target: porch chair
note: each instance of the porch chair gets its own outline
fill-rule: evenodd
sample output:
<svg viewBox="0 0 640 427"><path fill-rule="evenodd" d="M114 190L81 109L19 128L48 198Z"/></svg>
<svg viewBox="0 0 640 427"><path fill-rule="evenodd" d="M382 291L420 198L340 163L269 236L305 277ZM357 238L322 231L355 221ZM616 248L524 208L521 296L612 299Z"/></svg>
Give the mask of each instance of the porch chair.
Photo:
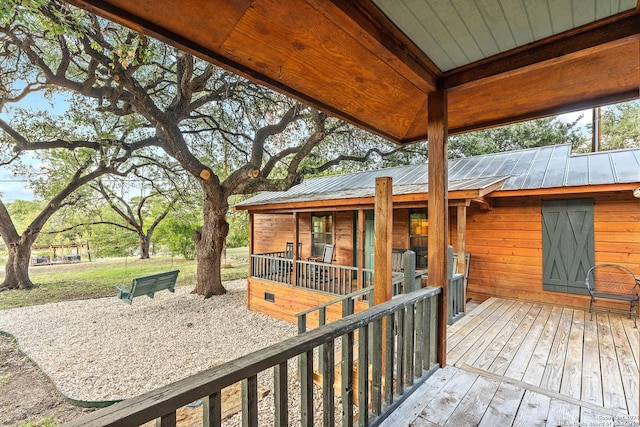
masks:
<svg viewBox="0 0 640 427"><path fill-rule="evenodd" d="M286 242L285 254L285 258L289 259L293 259L294 257L294 246L293 242ZM302 251L302 243L298 241L298 255L299 257Z"/></svg>
<svg viewBox="0 0 640 427"><path fill-rule="evenodd" d="M323 255L321 256L312 256L307 258L308 261L312 261L321 263L330 264L332 263L335 246L330 244L325 244L323 248Z"/></svg>
<svg viewBox="0 0 640 427"><path fill-rule="evenodd" d="M325 244L323 248L323 255L319 257L317 256L312 256L307 258L308 261L312 261L321 264L325 264L327 265L332 264L335 246L330 244ZM318 282L322 283L330 281L330 269L324 266L320 265L316 265L313 269L313 276Z"/></svg>
<svg viewBox="0 0 640 427"><path fill-rule="evenodd" d="M629 302L629 308L628 312L629 318L633 317L634 323L634 327L637 327L636 321L637 317L636 305L640 297L640 278L636 277L633 272L626 267L614 264L601 264L593 267L589 270L586 276L585 283L591 298L589 312L593 321L593 310L596 309L627 313L627 310L608 307L596 307L598 300L606 300L622 302Z"/></svg>
<svg viewBox="0 0 640 427"><path fill-rule="evenodd" d="M470 266L470 260L471 254L466 251L465 256L464 279L464 283L465 295L468 290L468 281ZM458 257L457 253L453 253L453 273L458 273ZM467 297L466 302L468 302L472 299Z"/></svg>

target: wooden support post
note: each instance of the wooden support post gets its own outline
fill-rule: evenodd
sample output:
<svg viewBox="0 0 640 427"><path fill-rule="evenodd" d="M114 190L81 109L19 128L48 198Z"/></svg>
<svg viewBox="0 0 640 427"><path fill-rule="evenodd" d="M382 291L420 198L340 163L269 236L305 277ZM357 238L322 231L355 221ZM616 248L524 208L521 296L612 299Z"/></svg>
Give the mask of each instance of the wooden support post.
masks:
<svg viewBox="0 0 640 427"><path fill-rule="evenodd" d="M392 282L392 259L391 255L392 249L393 218L392 187L392 180L389 176L376 178L375 189L375 203L374 244L375 261L374 264L374 306L390 300L392 297L391 280Z"/></svg>
<svg viewBox="0 0 640 427"><path fill-rule="evenodd" d="M439 299L438 316L438 339L437 360L443 368L446 364L447 306L448 297L446 256L447 252L448 210L448 193L447 138L448 133L447 110L447 92L441 89L428 95L428 150L429 155L428 182L428 212L429 224L428 247L428 277L429 285L442 287L442 292Z"/></svg>
<svg viewBox="0 0 640 427"><path fill-rule="evenodd" d="M365 251L365 211L361 209L357 211L358 225L357 223L358 235L358 284L357 288L362 290L365 286L364 277Z"/></svg>
<svg viewBox="0 0 640 427"><path fill-rule="evenodd" d="M297 261L301 256L298 249L299 235L299 220L298 213L294 211L293 215L294 229L293 243L294 241L293 250L293 263L292 274L293 276L291 282L293 286L297 286L297 275L298 266Z"/></svg>
<svg viewBox="0 0 640 427"><path fill-rule="evenodd" d="M465 253L466 255L466 206L462 205L457 207L457 214L456 218L457 224L457 252L458 256L457 263L457 272L465 274L466 262ZM466 279L463 285L463 302L464 312L466 315L466 301L467 297L466 292Z"/></svg>
<svg viewBox="0 0 640 427"><path fill-rule="evenodd" d="M252 257L251 257L254 253L254 214L249 212L249 269L248 274L251 278L253 274L253 266Z"/></svg>

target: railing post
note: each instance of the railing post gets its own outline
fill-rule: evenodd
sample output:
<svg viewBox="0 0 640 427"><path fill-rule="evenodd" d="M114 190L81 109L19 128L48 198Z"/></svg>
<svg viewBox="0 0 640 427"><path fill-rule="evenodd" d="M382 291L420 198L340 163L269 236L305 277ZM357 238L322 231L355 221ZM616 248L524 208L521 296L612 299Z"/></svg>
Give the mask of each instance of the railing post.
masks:
<svg viewBox="0 0 640 427"><path fill-rule="evenodd" d="M299 249L299 226L298 213L294 211L293 215L294 227L294 236L293 243L294 241L293 250L292 268L291 275L292 275L291 280L293 286L297 286L297 270L298 266L297 261L301 256Z"/></svg>
<svg viewBox="0 0 640 427"><path fill-rule="evenodd" d="M403 255L404 282L404 293L408 293L412 292L416 290L415 283L416 256L415 252L410 250L406 250Z"/></svg>
<svg viewBox="0 0 640 427"><path fill-rule="evenodd" d="M438 311L440 318L438 324L438 360L443 368L446 364L447 320L447 310L446 259L447 236L449 231L448 222L448 175L447 152L448 122L447 114L448 108L447 89L442 89L429 94L427 101L427 117L429 162L428 173L428 212L429 224L428 247L428 257L429 281L432 286L442 286L442 293L441 304Z"/></svg>

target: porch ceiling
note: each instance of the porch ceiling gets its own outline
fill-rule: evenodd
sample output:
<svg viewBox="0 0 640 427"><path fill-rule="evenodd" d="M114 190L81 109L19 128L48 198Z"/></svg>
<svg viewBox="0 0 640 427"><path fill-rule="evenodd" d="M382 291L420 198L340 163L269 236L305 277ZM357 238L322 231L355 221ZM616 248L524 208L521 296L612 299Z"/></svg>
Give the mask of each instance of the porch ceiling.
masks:
<svg viewBox="0 0 640 427"><path fill-rule="evenodd" d="M448 122L450 134L639 97L640 69L640 8L636 0L621 0L614 9L609 1L593 0L584 3L561 0L550 2L523 2L519 0L456 1L318 0L152 0L65 0L71 3L165 41L317 107L398 143L406 143L425 139L427 135L426 97L437 89L449 88Z"/></svg>

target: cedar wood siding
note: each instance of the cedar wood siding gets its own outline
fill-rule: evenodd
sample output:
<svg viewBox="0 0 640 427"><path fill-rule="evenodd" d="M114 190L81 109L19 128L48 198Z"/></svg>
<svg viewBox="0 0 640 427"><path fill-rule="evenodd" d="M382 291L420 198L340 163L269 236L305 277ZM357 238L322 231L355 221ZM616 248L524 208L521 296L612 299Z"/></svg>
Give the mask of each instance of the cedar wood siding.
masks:
<svg viewBox="0 0 640 427"><path fill-rule="evenodd" d="M484 211L472 206L467 213L467 251L471 253L471 265L469 279L469 296L482 300L493 296L551 303L588 309L588 297L558 292L543 291L542 226L541 201L552 199L540 197L509 198L494 198L492 211ZM613 263L624 265L640 276L640 201L627 192L559 197L554 199L587 198L594 199L594 235L596 264Z"/></svg>
<svg viewBox="0 0 640 427"><path fill-rule="evenodd" d="M294 234L293 219L293 214L258 214L254 215L254 232L253 241L255 254L270 252L284 251L286 246L286 242L292 242Z"/></svg>
<svg viewBox="0 0 640 427"><path fill-rule="evenodd" d="M559 197L508 197L492 198L492 210L483 210L473 203L467 210L466 250L472 254L468 288L469 296L481 300L494 296L552 303L583 308L588 307L588 297L558 292L543 291L542 228L541 200L578 198L594 200L594 234L596 263L616 263L630 268L635 274L640 275L640 200L633 197L630 191L592 194L570 195ZM271 215L255 214L255 251L284 250L285 242L292 241L293 232L292 215ZM353 228L356 213L349 211L334 212L336 252L334 263L344 265L355 265ZM408 248L408 209L395 209L394 213L393 248ZM309 256L311 213L299 213L300 240L303 244L302 260ZM457 244L456 221L456 208L450 208L450 240L455 249Z"/></svg>

